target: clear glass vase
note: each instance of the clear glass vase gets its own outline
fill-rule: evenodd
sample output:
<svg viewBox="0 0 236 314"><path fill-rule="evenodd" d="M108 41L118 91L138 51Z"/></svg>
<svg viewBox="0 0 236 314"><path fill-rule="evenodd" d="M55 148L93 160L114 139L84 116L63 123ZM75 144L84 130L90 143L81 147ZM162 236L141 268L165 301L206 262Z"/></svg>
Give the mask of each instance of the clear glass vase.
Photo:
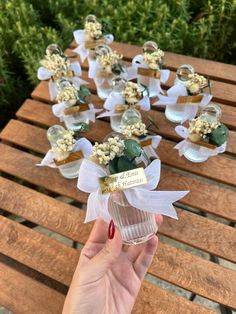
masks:
<svg viewBox="0 0 236 314"><path fill-rule="evenodd" d="M94 81L97 89L97 93L99 97L100 98L104 100L108 98L108 97L112 91L112 83L110 78L105 78L95 77Z"/></svg>
<svg viewBox="0 0 236 314"><path fill-rule="evenodd" d="M194 68L191 65L187 64L183 64L178 68L176 73L175 84L179 84L185 86L194 74L195 72ZM183 120L184 116L185 108L188 104L184 105L178 105L166 106L165 113L166 118L170 121L175 123L179 123Z"/></svg>
<svg viewBox="0 0 236 314"><path fill-rule="evenodd" d="M176 123L180 123L184 117L185 105L172 105L170 106L166 106L165 113L166 118L170 121Z"/></svg>
<svg viewBox="0 0 236 314"><path fill-rule="evenodd" d="M114 116L112 116L110 118L110 124L113 131L117 132L121 132L121 124L122 114Z"/></svg>
<svg viewBox="0 0 236 314"><path fill-rule="evenodd" d="M67 178L68 179L73 179L78 177L79 171L82 161L82 159L80 159L72 162L70 162L64 165L58 166L58 168L63 177Z"/></svg>
<svg viewBox="0 0 236 314"><path fill-rule="evenodd" d="M108 209L109 207L109 212L113 220L116 227L118 227L121 233L122 239L125 244L132 245L138 244L144 242L148 240L155 235L158 229L155 218L154 214L143 211L130 205L123 191L115 192L110 194Z"/></svg>
<svg viewBox="0 0 236 314"><path fill-rule="evenodd" d="M196 144L193 144L193 142L184 154L185 158L192 162L197 163L204 162L209 159L208 158L207 156L201 156L200 154L200 150L201 146Z"/></svg>
<svg viewBox="0 0 236 314"><path fill-rule="evenodd" d="M138 75L137 82L140 86L145 85L148 89L149 93L149 97L152 98L152 97L156 97L158 93L158 90L153 88L153 84L151 84L151 80L154 79L147 76L142 75Z"/></svg>
<svg viewBox="0 0 236 314"><path fill-rule="evenodd" d="M84 112L80 112L72 115L66 115L64 118L64 122L67 128L67 129L71 130L76 131L81 129L81 127L80 123L86 123L88 126L89 122L88 114Z"/></svg>

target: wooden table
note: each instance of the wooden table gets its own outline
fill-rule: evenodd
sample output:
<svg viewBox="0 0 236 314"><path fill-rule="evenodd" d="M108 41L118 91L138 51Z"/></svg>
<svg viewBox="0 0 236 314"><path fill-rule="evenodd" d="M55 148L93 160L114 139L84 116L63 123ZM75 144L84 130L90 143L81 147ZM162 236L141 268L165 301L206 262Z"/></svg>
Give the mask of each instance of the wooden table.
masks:
<svg viewBox="0 0 236 314"><path fill-rule="evenodd" d="M16 114L17 119L11 119L1 134L0 153L0 207L2 211L0 218L0 251L1 255L0 274L0 304L16 313L52 314L61 312L66 293L79 258L80 251L34 230L34 226L38 225L62 235L80 244L84 244L90 232L92 224L83 224L85 213L81 206L86 203L88 195L76 189L76 180L66 180L54 169L35 166L50 147L46 137L46 129L59 121L52 113L48 90L48 82L41 82L32 93L32 99L27 99ZM157 151L163 164L159 189L170 190L191 190L190 194L176 204L179 220L165 219L159 233L180 243L184 243L201 251L209 253L210 258L203 258L169 243L160 243L152 265L149 270L149 274L191 292L192 299L198 295L230 308L236 308L236 272L216 263L219 258L232 262L236 262L236 232L234 225L236 218L236 87L236 66L169 53L165 53L166 66L172 71L166 89L173 84L176 68L183 63L190 63L195 67L196 71L211 78L213 85L212 91L215 101L220 103L223 113L222 120L230 129L230 138L226 153L212 158L201 164L194 164L179 156L173 147L180 138L174 133L174 125L164 118L163 108L153 108L148 114L159 124L159 131L152 129L164 137ZM210 310L149 282L145 280L132 313L198 313L213 313ZM101 141L111 130L108 121L97 120L86 135L90 141ZM112 47L124 55L125 60L129 62L136 54L140 53L140 47L117 43L113 43ZM10 213L23 218L23 224L9 218ZM102 108L103 102L95 95L95 108ZM57 198L61 195L71 199L72 203L68 204ZM83 68L83 78L87 79L88 64L84 63ZM91 91L95 93L94 81L88 80ZM68 48L65 53L74 54Z"/></svg>

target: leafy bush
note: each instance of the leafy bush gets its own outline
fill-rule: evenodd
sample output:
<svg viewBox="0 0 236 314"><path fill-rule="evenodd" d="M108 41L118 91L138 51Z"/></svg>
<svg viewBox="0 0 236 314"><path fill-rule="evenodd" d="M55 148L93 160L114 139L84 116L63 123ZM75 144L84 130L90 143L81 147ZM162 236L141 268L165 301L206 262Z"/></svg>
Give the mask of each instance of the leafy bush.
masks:
<svg viewBox="0 0 236 314"><path fill-rule="evenodd" d="M42 1L34 0L0 0L0 34L1 38L0 55L0 114L1 127L13 115L17 108L37 83L36 73L38 62L43 55L47 45L53 42L58 43L62 48L66 48L72 40L72 31L81 27L85 16L91 12L108 23L117 41L125 42L142 45L145 40L156 40L162 49L173 52L232 63L236 63L236 45L234 39L236 20L236 6L234 0L201 0L197 1L191 0L148 0L144 1L130 0L92 0L88 1L68 0L46 0Z"/></svg>

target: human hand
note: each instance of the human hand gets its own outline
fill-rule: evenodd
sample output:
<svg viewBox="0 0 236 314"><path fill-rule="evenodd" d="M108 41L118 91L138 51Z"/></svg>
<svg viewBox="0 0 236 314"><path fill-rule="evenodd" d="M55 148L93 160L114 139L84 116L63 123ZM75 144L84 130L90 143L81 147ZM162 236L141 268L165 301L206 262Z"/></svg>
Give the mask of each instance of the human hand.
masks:
<svg viewBox="0 0 236 314"><path fill-rule="evenodd" d="M143 279L152 261L154 255L157 248L158 240L156 235L146 242L135 246L129 246L126 251L122 251L122 241L120 233L118 229L115 230L113 222L110 223L109 230L110 239L107 240L108 225L104 221L99 219L95 224L88 240L81 252L79 262L75 271L71 285L64 304L63 314L127 314L131 313ZM156 218L158 226L162 224L162 216L158 215Z"/></svg>

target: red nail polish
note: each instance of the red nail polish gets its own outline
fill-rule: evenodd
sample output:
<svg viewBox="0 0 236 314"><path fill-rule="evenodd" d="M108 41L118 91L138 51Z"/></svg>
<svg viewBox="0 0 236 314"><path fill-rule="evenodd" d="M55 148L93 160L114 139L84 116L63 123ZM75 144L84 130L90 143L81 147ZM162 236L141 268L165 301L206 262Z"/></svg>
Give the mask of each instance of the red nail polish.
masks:
<svg viewBox="0 0 236 314"><path fill-rule="evenodd" d="M109 224L108 231L108 237L109 239L113 239L114 238L115 230L115 226L113 220L111 220Z"/></svg>

